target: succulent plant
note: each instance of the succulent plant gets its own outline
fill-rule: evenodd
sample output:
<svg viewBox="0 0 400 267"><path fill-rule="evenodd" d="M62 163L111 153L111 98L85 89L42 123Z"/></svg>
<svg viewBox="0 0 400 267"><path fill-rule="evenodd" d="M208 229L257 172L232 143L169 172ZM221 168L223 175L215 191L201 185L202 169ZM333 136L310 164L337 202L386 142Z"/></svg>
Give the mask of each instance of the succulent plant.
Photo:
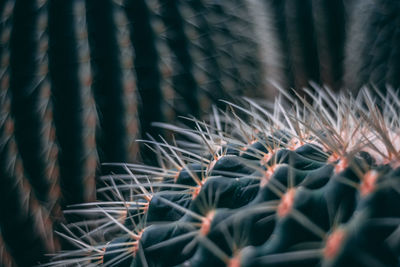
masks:
<svg viewBox="0 0 400 267"><path fill-rule="evenodd" d="M190 113L198 116L201 109L224 96L222 86L208 95L204 89L227 75L222 74L216 78L203 74L201 81L197 77L200 69L222 60L209 47L225 48L219 41L211 39L209 26L215 27L204 14L211 10L200 2L187 3L178 1L170 6L164 4L170 1L149 1L75 0L69 1L37 0L33 1L15 0L0 1L0 75L1 79L0 96L0 169L1 197L0 220L1 250L21 266L30 266L46 259L44 255L58 250L66 244L60 243L53 233L65 219L72 221L72 217L65 218L60 211L69 205L95 200L95 177L100 171L100 162L152 161L152 153L146 150L146 146L139 147L135 140L149 133L156 137L164 132L151 126L152 122L175 121L179 115ZM232 29L221 42L229 42L239 56L247 45L244 41L231 41L238 34ZM232 52L223 59L229 58L231 67L242 68L248 64ZM201 14L201 28L196 33L198 22L187 20L192 12ZM196 43L196 51L181 50ZM192 25L191 40L184 26ZM214 12L213 20L223 20L222 16ZM0 264L9 265L11 261L3 262L7 257L0 257ZM239 75L241 81L250 80ZM9 203L16 206L12 209L8 208ZM28 242L19 242L25 237ZM219 7L221 14L225 8ZM25 231L32 233L28 237Z"/></svg>
<svg viewBox="0 0 400 267"><path fill-rule="evenodd" d="M171 145L164 141L147 141L157 155L161 167L135 164L114 164L114 172L101 177L105 185L97 190L108 200L73 206L65 212L86 217L82 222L65 225L61 235L77 246L76 250L66 251L56 255L49 265L164 266L393 266L399 265L400 245L400 132L399 118L400 104L397 94L391 89L386 96L364 88L356 98L344 93L338 95L323 89L316 91L306 90L308 97L315 101L311 106L302 96L292 97L284 91L272 109L246 98L242 106L232 104L229 111L214 111L208 122L193 119L196 129L181 128L169 125L159 125L176 131L183 139ZM386 102L384 107L375 106L377 100Z"/></svg>
<svg viewBox="0 0 400 267"><path fill-rule="evenodd" d="M100 165L100 162L140 162L154 166L158 164L157 154L164 154L159 148L135 141L150 135L158 142L175 142L170 134L174 127L153 127L154 122L181 124L193 129L203 123L179 118L190 114L200 120L208 115L213 105L222 110L226 110L227 102L234 103L242 96L272 100L277 92L276 87L294 88L303 95L302 87L309 86L309 80L337 91L344 87L355 92L364 84L371 82L382 92L391 87L399 88L399 2L395 0L369 0L327 1L305 0L234 0L230 1L200 0L5 0L0 2L0 227L0 266L30 266L47 261L47 254L71 248L66 240L55 235L53 230L61 231L62 224L80 223L82 216L61 213L69 206L95 200L104 201L115 198L114 194L103 192L109 181L94 178L100 174L123 172L124 168L111 165ZM197 154L203 148L190 144L190 136L181 136L180 141ZM199 158L192 171L203 173L204 165ZM237 110L242 121L248 120L245 110ZM229 141L244 143L243 136L237 135ZM188 173L183 183L192 183ZM171 216L175 221L180 213L175 211ZM376 101L384 108L385 102L381 98ZM96 196L96 186L100 191Z"/></svg>

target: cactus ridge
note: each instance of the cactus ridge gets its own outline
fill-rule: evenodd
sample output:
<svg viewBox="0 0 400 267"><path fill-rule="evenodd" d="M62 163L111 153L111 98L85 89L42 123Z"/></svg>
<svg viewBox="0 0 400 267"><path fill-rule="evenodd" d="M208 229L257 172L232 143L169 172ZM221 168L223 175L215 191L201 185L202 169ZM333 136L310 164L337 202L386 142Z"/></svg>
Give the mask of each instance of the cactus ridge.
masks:
<svg viewBox="0 0 400 267"><path fill-rule="evenodd" d="M370 89L365 88L355 97L322 89L318 91L306 90L308 97L315 99L312 105L300 95L294 97L283 91L272 109L245 97L241 105L231 104L231 111L214 111L207 122L191 119L196 126L195 130L169 125L159 125L176 131L177 136L185 136L188 141L169 144L165 141L147 141L157 155L161 167L136 164L108 164L115 168L113 174L101 176L105 186L97 193L106 195L110 200L77 205L65 212L84 215L88 219L67 225L61 235L76 245L77 249L57 254L47 266L81 265L140 266L275 266L365 266L372 262L376 266L396 266L399 262L400 242L399 230L400 210L395 203L400 201L400 176L399 115L400 103L390 88L386 96L379 94L374 97ZM380 109L374 104L378 101L385 101L385 108Z"/></svg>

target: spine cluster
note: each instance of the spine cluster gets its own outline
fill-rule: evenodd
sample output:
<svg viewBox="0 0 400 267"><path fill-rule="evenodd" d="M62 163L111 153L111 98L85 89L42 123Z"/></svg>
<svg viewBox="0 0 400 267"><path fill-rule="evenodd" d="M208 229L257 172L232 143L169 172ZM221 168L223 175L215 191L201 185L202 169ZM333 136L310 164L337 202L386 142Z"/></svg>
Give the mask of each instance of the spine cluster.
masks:
<svg viewBox="0 0 400 267"><path fill-rule="evenodd" d="M208 122L192 120L196 126L195 130L168 125L157 125L175 131L180 138L171 145L166 142L142 141L151 146L162 167L134 164L113 164L112 174L101 177L106 186L98 189L103 201L79 205L65 211L87 218L78 223L67 225L61 235L77 246L76 250L66 251L55 256L51 266L73 265L142 266L350 266L395 266L399 263L400 241L400 210L397 204L400 200L400 142L399 113L400 103L395 92L389 89L387 96L365 89L356 98L344 94L336 95L329 91L307 91L306 97L298 96L293 97L284 91L271 109L246 98L243 105L231 105L228 111L214 111ZM376 106L377 102L386 104L382 107Z"/></svg>

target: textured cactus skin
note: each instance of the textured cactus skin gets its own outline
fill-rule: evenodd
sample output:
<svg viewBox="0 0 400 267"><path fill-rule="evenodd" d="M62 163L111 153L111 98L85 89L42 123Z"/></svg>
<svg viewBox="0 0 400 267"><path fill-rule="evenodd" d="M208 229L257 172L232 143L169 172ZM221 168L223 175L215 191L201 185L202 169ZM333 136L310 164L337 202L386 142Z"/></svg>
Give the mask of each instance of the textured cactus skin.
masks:
<svg viewBox="0 0 400 267"><path fill-rule="evenodd" d="M283 109L284 102L277 102L276 111L270 112L251 101L246 107L248 117L242 120L232 114L215 112L210 119L210 124L198 124L197 132L175 127L176 132L190 136L192 146L171 146L164 142L152 142L163 167L134 164L119 164L113 165L121 174L101 177L109 185L99 189L101 194L115 194L110 202L95 202L66 212L75 214L99 215L98 222L88 220L80 226L71 225L69 229L83 231L80 235L70 236L70 241L83 248L59 254L50 265L65 264L128 266L336 266L393 266L399 265L400 243L399 229L400 209L397 204L400 200L400 156L398 112L400 108L399 101L385 100L392 110L380 111L367 89L355 98L322 90L319 94L308 91L308 97L320 101L312 106L299 96L299 100L289 99L290 105ZM396 94L389 89L390 95Z"/></svg>
<svg viewBox="0 0 400 267"><path fill-rule="evenodd" d="M114 167L101 167L99 162L136 162L159 163L155 153L134 140L151 135L156 138L169 130L151 126L153 122L177 122L196 127L195 123L178 118L189 114L200 118L209 113L212 104L224 110L226 105L221 99L235 102L242 95L272 99L276 91L275 86L300 89L312 81L339 91L341 87L356 91L365 83L371 82L384 92L387 86L399 87L399 2L392 0L308 1L296 0L239 1L189 0L73 0L69 1L49 0L0 0L0 78L0 180L2 192L0 214L0 264L27 266L47 261L43 255L60 250L59 238L53 236L53 228L59 230L65 219L60 211L69 205L93 201L96 197L95 186L104 187L103 181L95 180L96 175L110 172ZM170 210L167 204L149 217L156 221L168 213L169 220L177 220L182 212ZM187 208L190 200L171 198ZM81 220L80 216L68 215L67 221ZM183 184L192 182L190 175L182 178ZM100 200L110 196L97 193ZM6 203L15 203L11 211ZM20 231L27 224L26 234ZM23 244L15 240L28 240ZM201 172L197 162L196 170Z"/></svg>
<svg viewBox="0 0 400 267"><path fill-rule="evenodd" d="M398 75L399 71L399 54L398 50L400 21L398 11L400 7L398 1L359 1L354 4L354 10L351 12L359 12L363 15L357 19L353 15L351 26L349 29L349 35L345 63L346 68L344 77L345 85L350 88L359 87L367 81L372 82L383 91L385 91L385 86L389 85L395 88L399 87L400 79ZM360 31L360 27L364 28Z"/></svg>
<svg viewBox="0 0 400 267"><path fill-rule="evenodd" d="M172 2L171 8L162 1L86 1L82 0L66 1L41 0L33 1L8 0L0 2L1 22L0 28L1 36L1 140L3 190L16 193L11 196L3 195L2 203L7 203L16 198L15 203L27 201L7 179L14 180L24 184L23 191L44 210L43 219L52 221L57 225L63 220L59 208L95 199L95 175L100 169L99 162L133 162L140 158L136 139L147 134L157 137L163 131L151 126L151 122L173 121L180 115L200 115L200 107L222 98L224 94L220 85L218 97L203 93L200 98L194 89L199 86L195 76L200 68L193 65L192 53L188 48L192 40L187 37L184 26L188 26L187 15L180 11L181 1ZM10 236L16 236L19 227L11 229L4 226L2 230L5 246L15 258L21 258L18 253L25 250L25 245L10 241ZM43 255L55 250L54 245L49 245L37 252L26 256L25 263L16 261L21 265L30 265L43 259ZM184 5L194 13L207 12L209 7L195 1ZM201 44L197 49L202 51L207 62L219 62L219 58ZM201 39L207 39L207 45L217 47L218 43L210 39L210 30L203 29ZM143 146L141 150L144 160L152 162L153 155ZM9 211L2 207L0 221L6 223ZM231 31L224 41L232 40L236 33ZM15 209L14 216L23 216L23 211ZM158 30L167 30L167 40ZM204 16L202 24L212 24ZM219 75L209 83L217 83L220 79ZM211 78L203 78L201 83L208 83ZM176 44L186 47L183 51ZM20 168L14 168L15 160ZM161 28L154 24L160 21ZM30 213L37 211L28 208ZM40 231L31 231L41 235ZM173 83L167 84L169 78ZM163 51L160 46L168 49ZM11 151L9 144L12 139ZM191 5L197 5L196 10ZM177 60L171 61L176 56Z"/></svg>

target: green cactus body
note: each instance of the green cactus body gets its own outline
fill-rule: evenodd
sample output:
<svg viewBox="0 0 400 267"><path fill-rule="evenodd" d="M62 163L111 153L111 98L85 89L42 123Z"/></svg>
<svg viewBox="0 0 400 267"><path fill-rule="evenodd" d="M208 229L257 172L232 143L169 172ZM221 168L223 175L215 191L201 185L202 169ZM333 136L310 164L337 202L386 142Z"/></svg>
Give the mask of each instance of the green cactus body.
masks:
<svg viewBox="0 0 400 267"><path fill-rule="evenodd" d="M369 90L364 89L356 99L344 94L336 95L330 91L322 90L318 93L308 92L308 96L316 102L311 106L302 98L290 98L276 102L276 109L271 111L250 100L242 107L235 105L234 109L247 113L246 119L240 119L232 113L213 113L210 124L194 120L197 130L175 128L176 132L184 135L200 147L185 143L177 146L161 142L151 142L163 167L129 164L113 164L121 173L103 178L108 186L99 189L100 193L114 193L114 198L108 202L94 202L66 212L100 216L96 225L89 219L87 224L69 226L71 231L81 229L82 235L69 237L70 241L84 248L58 254L53 264L108 264L112 266L348 266L366 266L371 262L377 266L397 266L399 259L399 228L400 210L395 203L399 203L400 168L398 101L386 99L387 110L379 111ZM94 227L89 233L83 229Z"/></svg>

